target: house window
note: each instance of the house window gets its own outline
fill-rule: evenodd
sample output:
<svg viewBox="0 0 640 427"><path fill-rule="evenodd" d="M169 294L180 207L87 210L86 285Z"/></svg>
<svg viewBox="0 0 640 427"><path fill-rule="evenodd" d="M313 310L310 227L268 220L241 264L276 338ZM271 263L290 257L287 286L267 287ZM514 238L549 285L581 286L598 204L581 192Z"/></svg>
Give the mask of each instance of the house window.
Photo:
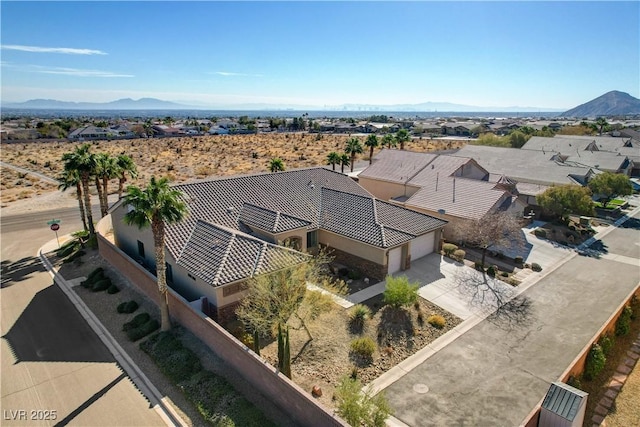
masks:
<svg viewBox="0 0 640 427"><path fill-rule="evenodd" d="M227 297L227 296L235 294L242 291L247 288L246 284L244 283L237 283L223 287L223 297Z"/></svg>
<svg viewBox="0 0 640 427"><path fill-rule="evenodd" d="M173 284L172 266L168 263L165 263L166 269L166 279L168 283Z"/></svg>
<svg viewBox="0 0 640 427"><path fill-rule="evenodd" d="M317 246L318 244L318 234L317 230L315 230L307 232L307 248L312 248Z"/></svg>
<svg viewBox="0 0 640 427"><path fill-rule="evenodd" d="M144 244L140 241L138 239L137 243L138 249L138 255L142 258L146 257L145 256Z"/></svg>

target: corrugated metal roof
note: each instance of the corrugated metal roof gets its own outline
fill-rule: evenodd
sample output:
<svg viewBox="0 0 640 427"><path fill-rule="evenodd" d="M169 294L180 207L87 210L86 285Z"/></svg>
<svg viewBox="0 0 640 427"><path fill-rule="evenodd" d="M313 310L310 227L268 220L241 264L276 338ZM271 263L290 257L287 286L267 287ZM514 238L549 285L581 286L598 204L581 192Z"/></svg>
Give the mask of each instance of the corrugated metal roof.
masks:
<svg viewBox="0 0 640 427"><path fill-rule="evenodd" d="M542 404L542 407L564 418L569 421L573 421L578 413L582 399L586 398L589 394L561 382L555 382L551 384Z"/></svg>

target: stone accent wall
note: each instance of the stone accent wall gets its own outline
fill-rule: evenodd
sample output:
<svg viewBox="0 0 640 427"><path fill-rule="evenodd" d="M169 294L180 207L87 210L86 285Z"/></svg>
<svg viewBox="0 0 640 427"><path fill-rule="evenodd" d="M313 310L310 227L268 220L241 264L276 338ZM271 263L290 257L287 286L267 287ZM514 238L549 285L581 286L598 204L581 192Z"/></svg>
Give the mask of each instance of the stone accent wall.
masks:
<svg viewBox="0 0 640 427"><path fill-rule="evenodd" d="M381 281L385 279L388 271L387 267L345 252L339 250L334 248L324 246L336 262L355 269L361 272L363 276L375 279Z"/></svg>

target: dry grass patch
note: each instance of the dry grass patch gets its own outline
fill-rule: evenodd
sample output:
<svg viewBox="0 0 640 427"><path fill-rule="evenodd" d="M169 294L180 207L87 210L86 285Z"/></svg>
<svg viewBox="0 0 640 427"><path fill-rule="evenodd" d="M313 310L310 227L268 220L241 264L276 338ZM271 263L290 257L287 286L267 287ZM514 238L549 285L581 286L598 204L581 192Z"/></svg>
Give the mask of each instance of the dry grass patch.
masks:
<svg viewBox="0 0 640 427"><path fill-rule="evenodd" d="M139 178L127 184L145 185L152 175L169 177L173 182L183 182L198 178L267 172L269 161L272 157L281 157L287 169L326 165L326 155L332 151L342 152L350 135L309 134L305 133L269 133L252 135L224 135L103 141L92 141L92 150L97 153L102 152L115 156L125 154L131 156L139 169ZM81 143L66 141L40 142L39 141L10 143L2 142L2 161L56 178L64 168L61 159L63 154L74 150ZM425 138L410 141L406 149L419 152L456 148L465 144L461 141L442 141ZM8 202L40 193L26 189L22 195L18 192L3 193L3 202ZM117 183L114 179L110 184L111 192L117 191ZM52 185L37 191L54 191L56 186ZM368 158L366 153L357 158L363 160Z"/></svg>

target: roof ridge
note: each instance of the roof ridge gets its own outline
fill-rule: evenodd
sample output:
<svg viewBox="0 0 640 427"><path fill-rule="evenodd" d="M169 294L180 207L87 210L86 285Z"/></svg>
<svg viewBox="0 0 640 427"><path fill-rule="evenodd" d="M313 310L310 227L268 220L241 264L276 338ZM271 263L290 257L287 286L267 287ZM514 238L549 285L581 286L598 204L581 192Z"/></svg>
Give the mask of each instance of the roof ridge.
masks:
<svg viewBox="0 0 640 427"><path fill-rule="evenodd" d="M282 214L281 211L275 211L276 215L275 221L274 222L273 227L271 231L275 233L277 232L280 219Z"/></svg>
<svg viewBox="0 0 640 427"><path fill-rule="evenodd" d="M256 275L259 268L261 268L263 264L266 254L267 248L269 247L267 242L264 242L256 256L256 257L252 271L250 277L252 277Z"/></svg>
<svg viewBox="0 0 640 427"><path fill-rule="evenodd" d="M372 198L371 201L372 206L373 210L373 215L374 223L378 225L382 244L383 247L387 247L384 229L384 225L380 222L378 218L377 205L374 198Z"/></svg>
<svg viewBox="0 0 640 427"><path fill-rule="evenodd" d="M216 287L222 275L223 270L224 270L231 251L232 246L236 243L236 233L232 233L229 243L225 248L225 252L222 258L218 269L214 277L212 285Z"/></svg>

